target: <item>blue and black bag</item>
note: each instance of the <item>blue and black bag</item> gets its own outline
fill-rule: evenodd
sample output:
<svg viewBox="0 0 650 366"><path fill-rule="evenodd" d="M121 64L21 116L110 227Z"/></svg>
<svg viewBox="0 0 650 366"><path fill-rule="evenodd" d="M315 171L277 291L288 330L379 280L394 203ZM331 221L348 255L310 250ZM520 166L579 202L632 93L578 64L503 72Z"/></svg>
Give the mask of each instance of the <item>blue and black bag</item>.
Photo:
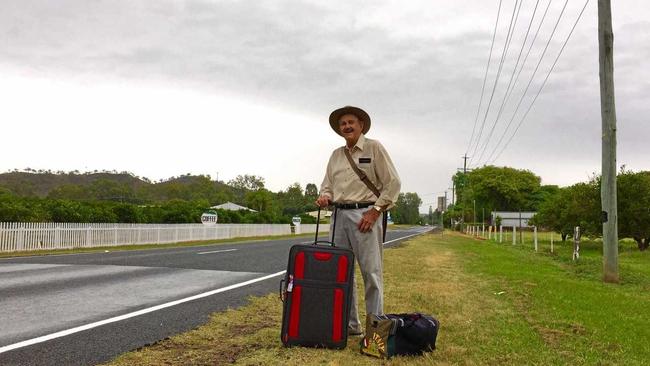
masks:
<svg viewBox="0 0 650 366"><path fill-rule="evenodd" d="M431 316L419 313L410 313L406 314L390 314L382 315L368 314L366 318L366 333L361 342L360 352L364 354L386 359L396 355L420 355L424 352L435 350L437 337L439 326L439 321Z"/></svg>

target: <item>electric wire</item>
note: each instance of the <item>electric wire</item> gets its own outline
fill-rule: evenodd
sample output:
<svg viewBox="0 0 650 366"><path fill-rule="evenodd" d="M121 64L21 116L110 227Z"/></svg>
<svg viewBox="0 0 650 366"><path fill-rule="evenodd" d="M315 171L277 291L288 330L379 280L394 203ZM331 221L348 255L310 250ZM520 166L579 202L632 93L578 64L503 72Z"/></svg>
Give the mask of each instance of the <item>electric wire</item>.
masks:
<svg viewBox="0 0 650 366"><path fill-rule="evenodd" d="M492 162L496 161L507 147L514 137L518 131L531 109L541 92L549 78L554 68L577 25L583 14L585 9L589 2L589 0L586 0L585 4L582 9L577 18L572 28L562 46L551 67L533 100L528 108L526 112L521 119L513 133L509 139Z"/></svg>
<svg viewBox="0 0 650 366"><path fill-rule="evenodd" d="M510 39L512 35L512 27L517 7L519 1L515 0L515 3L511 17L501 57L500 62L495 79L490 98L488 102L483 120L481 126L474 150L470 159L470 165L476 153L477 148L480 141L492 100L493 100L494 95L503 66L505 58L506 58L510 43Z"/></svg>
<svg viewBox="0 0 650 366"><path fill-rule="evenodd" d="M492 53L496 34L498 25L502 0L499 0L496 22L495 23L491 45L487 64L484 76L484 79L481 91L481 94L476 114L471 136L466 150L465 155L466 156L472 144L473 139L475 132L477 122L482 103L488 72L490 66Z"/></svg>
<svg viewBox="0 0 650 366"><path fill-rule="evenodd" d="M535 35L532 40L519 70L516 77L512 88L507 96L508 101L513 93L523 71L529 58L531 51L535 44L538 38L542 25L543 25L549 10L551 4L554 0L549 0L546 7L539 24L538 25L536 30ZM512 119L506 126L499 140L495 146L494 150L496 150L503 140L512 122ZM494 151L490 154L490 158L494 155ZM486 162L490 160L490 159L487 159Z"/></svg>
<svg viewBox="0 0 650 366"><path fill-rule="evenodd" d="M515 79L513 86L510 91L508 95L508 101L512 94L526 64L532 49L538 37L541 28L543 24L551 4L553 0L549 0L549 1L540 22L537 28L535 35L532 40L525 57Z"/></svg>
<svg viewBox="0 0 650 366"><path fill-rule="evenodd" d="M520 99L519 100L514 112L505 129L504 132L492 151L487 160L490 161L499 147L504 138L507 134L508 129L514 120L535 76L543 60L552 39L563 16L567 5L569 0L566 0L561 12L556 22L537 64L532 74Z"/></svg>
<svg viewBox="0 0 650 366"><path fill-rule="evenodd" d="M508 100L509 92L511 89L511 87L514 88L513 81L515 75L524 49L527 41L540 0L537 0L522 44L510 77L507 88L493 124L478 159L479 163L481 161L486 150L500 118L502 114L504 107ZM523 2L523 0L520 4L520 8Z"/></svg>

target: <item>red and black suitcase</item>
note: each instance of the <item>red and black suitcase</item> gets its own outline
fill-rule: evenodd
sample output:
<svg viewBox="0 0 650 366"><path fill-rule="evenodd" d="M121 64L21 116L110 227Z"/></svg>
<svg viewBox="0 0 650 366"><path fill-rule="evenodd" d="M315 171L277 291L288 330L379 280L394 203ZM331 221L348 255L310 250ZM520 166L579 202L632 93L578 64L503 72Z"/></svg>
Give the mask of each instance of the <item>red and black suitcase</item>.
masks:
<svg viewBox="0 0 650 366"><path fill-rule="evenodd" d="M351 298L351 282L354 269L354 255L351 249L336 247L334 243L318 240L318 224L314 244L307 245L301 244L292 246L290 250L287 272L281 283L281 297L284 303L281 336L282 343L286 346L297 346L320 347L340 349L345 348L347 344L348 321Z"/></svg>

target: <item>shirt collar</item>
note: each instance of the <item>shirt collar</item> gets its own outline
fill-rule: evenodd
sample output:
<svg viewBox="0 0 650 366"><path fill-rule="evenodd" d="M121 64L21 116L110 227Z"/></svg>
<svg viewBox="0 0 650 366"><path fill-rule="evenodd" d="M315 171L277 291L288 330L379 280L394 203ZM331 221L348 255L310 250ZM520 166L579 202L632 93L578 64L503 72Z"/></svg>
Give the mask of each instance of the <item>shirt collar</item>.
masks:
<svg viewBox="0 0 650 366"><path fill-rule="evenodd" d="M351 149L349 150L354 151L355 147L362 151L363 151L363 149L366 139L364 135L365 134L360 134L360 135L355 146ZM347 149L347 146L346 147Z"/></svg>

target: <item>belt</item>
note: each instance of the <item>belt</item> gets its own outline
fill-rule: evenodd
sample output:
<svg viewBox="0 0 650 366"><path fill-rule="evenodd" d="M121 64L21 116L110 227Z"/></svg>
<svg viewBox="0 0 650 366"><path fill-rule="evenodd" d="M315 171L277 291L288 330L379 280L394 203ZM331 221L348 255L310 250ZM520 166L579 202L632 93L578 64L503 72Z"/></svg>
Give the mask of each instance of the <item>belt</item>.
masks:
<svg viewBox="0 0 650 366"><path fill-rule="evenodd" d="M366 208L375 205L375 202L371 202L351 203L335 203L337 202L333 203L334 207L338 209L357 209Z"/></svg>

